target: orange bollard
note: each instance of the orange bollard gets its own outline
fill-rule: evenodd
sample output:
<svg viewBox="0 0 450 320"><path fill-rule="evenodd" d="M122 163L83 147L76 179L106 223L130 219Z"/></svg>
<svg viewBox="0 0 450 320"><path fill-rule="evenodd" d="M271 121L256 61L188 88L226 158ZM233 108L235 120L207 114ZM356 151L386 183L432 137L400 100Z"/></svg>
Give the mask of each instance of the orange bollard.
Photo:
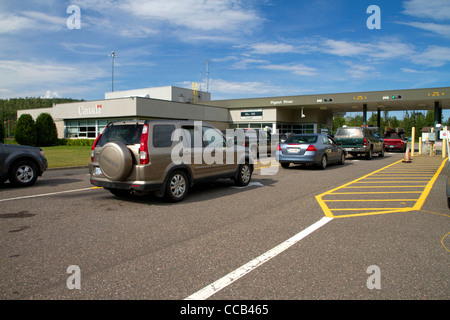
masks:
<svg viewBox="0 0 450 320"><path fill-rule="evenodd" d="M406 163L410 163L411 161L410 149L408 148L405 153L405 156L403 161L402 162Z"/></svg>

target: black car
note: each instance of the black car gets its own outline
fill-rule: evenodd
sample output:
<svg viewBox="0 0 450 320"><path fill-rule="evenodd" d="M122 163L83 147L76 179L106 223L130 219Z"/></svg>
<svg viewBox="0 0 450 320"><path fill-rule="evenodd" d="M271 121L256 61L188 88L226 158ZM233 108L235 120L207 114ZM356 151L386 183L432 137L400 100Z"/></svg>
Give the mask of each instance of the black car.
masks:
<svg viewBox="0 0 450 320"><path fill-rule="evenodd" d="M41 148L28 146L6 144L0 143L0 184L8 180L15 186L22 187L30 186L34 184L39 176L41 176L48 166L47 160L44 156L44 152Z"/></svg>

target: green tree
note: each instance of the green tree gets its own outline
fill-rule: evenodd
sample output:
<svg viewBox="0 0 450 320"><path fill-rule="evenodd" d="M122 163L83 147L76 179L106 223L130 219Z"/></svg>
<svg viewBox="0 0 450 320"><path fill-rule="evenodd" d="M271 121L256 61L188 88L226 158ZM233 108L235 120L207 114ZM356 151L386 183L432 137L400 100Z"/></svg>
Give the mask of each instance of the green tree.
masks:
<svg viewBox="0 0 450 320"><path fill-rule="evenodd" d="M41 113L36 120L36 142L38 146L51 146L57 144L57 129L52 117L49 113Z"/></svg>
<svg viewBox="0 0 450 320"><path fill-rule="evenodd" d="M334 117L333 120L333 125L332 132L335 132L336 130L344 125L345 125L345 118L343 117Z"/></svg>
<svg viewBox="0 0 450 320"><path fill-rule="evenodd" d="M37 139L36 129L36 125L34 120L30 114L22 114L18 120L15 129L14 135L15 139L19 144L24 145L28 145L35 146Z"/></svg>
<svg viewBox="0 0 450 320"><path fill-rule="evenodd" d="M4 116L0 117L0 143L4 143L4 136L5 132L4 127L4 122L3 117Z"/></svg>

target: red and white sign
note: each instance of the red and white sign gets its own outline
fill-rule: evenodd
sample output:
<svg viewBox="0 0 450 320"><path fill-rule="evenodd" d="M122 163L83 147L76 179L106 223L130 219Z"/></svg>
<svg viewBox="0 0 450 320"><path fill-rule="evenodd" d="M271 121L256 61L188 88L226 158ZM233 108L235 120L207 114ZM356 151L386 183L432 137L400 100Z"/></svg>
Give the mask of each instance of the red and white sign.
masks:
<svg viewBox="0 0 450 320"><path fill-rule="evenodd" d="M445 131L444 130L440 131L440 139L449 139L449 131Z"/></svg>

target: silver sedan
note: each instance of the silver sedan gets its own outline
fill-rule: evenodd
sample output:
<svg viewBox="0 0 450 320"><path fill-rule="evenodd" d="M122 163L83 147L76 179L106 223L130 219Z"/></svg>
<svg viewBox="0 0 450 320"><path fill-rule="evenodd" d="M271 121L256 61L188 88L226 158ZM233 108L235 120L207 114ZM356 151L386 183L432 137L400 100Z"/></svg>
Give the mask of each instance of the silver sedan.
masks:
<svg viewBox="0 0 450 320"><path fill-rule="evenodd" d="M344 164L346 154L342 147L336 143L332 137L326 134L296 134L289 137L284 143L280 143L277 148L276 155L277 160L283 168L288 168L291 163L296 164L311 164L318 165L321 169L325 169L329 163L333 163Z"/></svg>

